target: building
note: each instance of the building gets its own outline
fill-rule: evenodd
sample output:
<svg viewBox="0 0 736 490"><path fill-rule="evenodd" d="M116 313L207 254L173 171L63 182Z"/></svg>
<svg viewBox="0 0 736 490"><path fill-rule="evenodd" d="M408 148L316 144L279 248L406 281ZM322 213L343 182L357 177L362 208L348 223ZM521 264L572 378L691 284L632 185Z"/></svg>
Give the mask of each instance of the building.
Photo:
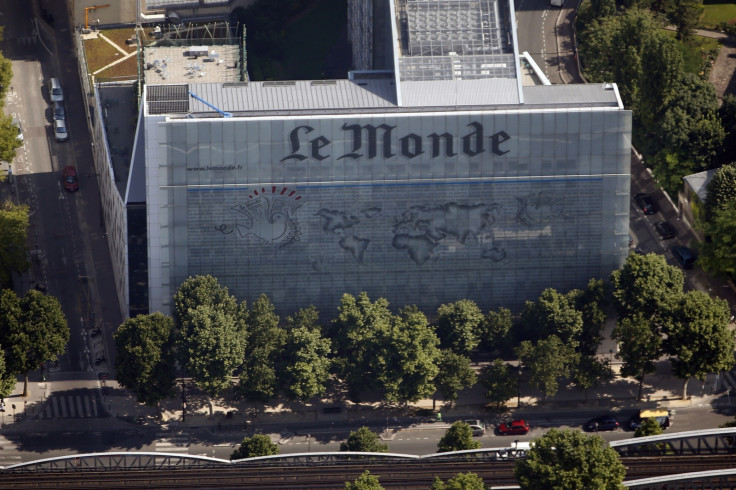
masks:
<svg viewBox="0 0 736 490"><path fill-rule="evenodd" d="M371 298L386 297L394 307L415 304L429 313L444 303L469 297L485 309L501 306L517 308L550 286L562 290L584 286L591 277L602 278L622 265L628 253L631 112L624 108L614 84L524 86L516 41L513 2L502 0L356 0L349 3L350 26L362 21L352 40L358 68L345 80L253 82L149 81L144 88L124 206L144 206L146 219L147 291L150 311L170 312L173 293L188 276L211 273L236 296L249 302L266 292L282 315L311 304L332 315L343 293L367 292Z"/></svg>

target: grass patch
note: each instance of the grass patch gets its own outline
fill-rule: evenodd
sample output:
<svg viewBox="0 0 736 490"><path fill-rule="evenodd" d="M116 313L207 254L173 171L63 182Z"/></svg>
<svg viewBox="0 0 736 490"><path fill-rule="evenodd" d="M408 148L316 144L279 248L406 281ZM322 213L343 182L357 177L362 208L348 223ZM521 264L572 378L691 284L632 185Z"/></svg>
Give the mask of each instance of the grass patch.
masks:
<svg viewBox="0 0 736 490"><path fill-rule="evenodd" d="M96 80L105 79L112 79L133 78L137 78L137 69L136 65L137 57L133 56L124 61L113 66L95 75Z"/></svg>
<svg viewBox="0 0 736 490"><path fill-rule="evenodd" d="M103 39L98 38L96 39L89 39L84 41L85 55L87 59L88 70L90 74L125 56Z"/></svg>
<svg viewBox="0 0 736 490"><path fill-rule="evenodd" d="M288 79L307 80L324 79L325 61L329 52L339 40L347 18L347 3L343 0L322 0L315 3L313 8L308 10L288 25L286 29L286 44L289 48L286 54L285 62Z"/></svg>
<svg viewBox="0 0 736 490"><path fill-rule="evenodd" d="M684 63L684 71L702 76L706 76L710 66L710 61L716 57L721 47L720 42L716 39L699 36L695 35L687 42L678 42L677 45L683 57ZM675 39L676 31L664 30L665 34Z"/></svg>
<svg viewBox="0 0 736 490"><path fill-rule="evenodd" d="M105 35L109 39L123 50L129 53L134 52L136 48L136 44L127 45L126 40L134 36L135 32L133 28L122 28L118 29L114 29L102 30L101 33Z"/></svg>
<svg viewBox="0 0 736 490"><path fill-rule="evenodd" d="M704 11L700 23L701 26L708 29L716 29L720 23L736 18L736 3L731 2L705 1L704 4Z"/></svg>

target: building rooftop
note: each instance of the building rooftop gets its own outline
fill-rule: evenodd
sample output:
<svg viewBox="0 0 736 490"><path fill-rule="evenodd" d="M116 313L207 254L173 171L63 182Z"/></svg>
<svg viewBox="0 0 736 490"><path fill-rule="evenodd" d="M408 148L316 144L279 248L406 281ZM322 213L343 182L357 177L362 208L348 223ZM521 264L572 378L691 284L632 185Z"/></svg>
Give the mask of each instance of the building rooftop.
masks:
<svg viewBox="0 0 736 490"><path fill-rule="evenodd" d="M153 46L144 48L144 75L146 84L157 84L161 83L178 84L196 81L209 82L240 82L239 56L239 45L214 45L212 46Z"/></svg>
<svg viewBox="0 0 736 490"><path fill-rule="evenodd" d="M697 195L701 202L705 202L707 195L707 186L717 169L712 169L689 175L683 177L685 185L691 188L693 192Z"/></svg>

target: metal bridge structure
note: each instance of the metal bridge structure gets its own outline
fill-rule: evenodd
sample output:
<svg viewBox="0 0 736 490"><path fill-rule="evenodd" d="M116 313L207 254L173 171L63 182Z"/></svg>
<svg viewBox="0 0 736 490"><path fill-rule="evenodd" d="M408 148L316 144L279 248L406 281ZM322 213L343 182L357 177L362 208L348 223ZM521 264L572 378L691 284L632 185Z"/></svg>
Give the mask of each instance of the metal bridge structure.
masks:
<svg viewBox="0 0 736 490"><path fill-rule="evenodd" d="M618 452L620 456L657 456L676 455L680 456L695 455L719 455L736 453L736 427L729 428L711 429L671 433L652 436L628 439L610 442L610 446Z"/></svg>

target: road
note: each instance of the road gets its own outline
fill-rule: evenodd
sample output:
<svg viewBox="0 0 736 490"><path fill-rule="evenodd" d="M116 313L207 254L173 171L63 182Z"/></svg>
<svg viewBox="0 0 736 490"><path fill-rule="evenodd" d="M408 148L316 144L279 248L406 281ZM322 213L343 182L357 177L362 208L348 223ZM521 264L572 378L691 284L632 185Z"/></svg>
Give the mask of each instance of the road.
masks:
<svg viewBox="0 0 736 490"><path fill-rule="evenodd" d="M519 52L527 51L540 67L552 84L569 83L582 83L577 68L577 61L572 40L573 24L577 2L573 0L566 0L562 8L558 7L551 7L548 0L515 0L515 4Z"/></svg>
<svg viewBox="0 0 736 490"><path fill-rule="evenodd" d="M31 2L0 0L0 10L5 28L4 54L12 63L14 75L6 110L20 118L24 130L25 142L14 163L14 193L19 201L30 206L29 246L33 265L16 288L19 295L36 286L59 299L70 327L71 337L66 352L57 363L48 367L49 373L90 371L106 367L93 364L96 358L113 358L104 336L92 340L88 335L95 321L95 310L114 307L118 301L103 300L102 294L111 287L103 281L112 281L110 275L99 274L109 262L104 245L105 236L100 217L100 200L93 169L89 138L84 111L80 110L83 103L75 57L51 55L56 52L73 53L70 29L62 23L64 3L54 2L56 24L53 29L40 30L55 36L37 36ZM60 143L54 141L51 112L46 83L51 76L61 78L70 140ZM65 192L60 173L67 164L76 166L80 179L80 191L75 193Z"/></svg>

